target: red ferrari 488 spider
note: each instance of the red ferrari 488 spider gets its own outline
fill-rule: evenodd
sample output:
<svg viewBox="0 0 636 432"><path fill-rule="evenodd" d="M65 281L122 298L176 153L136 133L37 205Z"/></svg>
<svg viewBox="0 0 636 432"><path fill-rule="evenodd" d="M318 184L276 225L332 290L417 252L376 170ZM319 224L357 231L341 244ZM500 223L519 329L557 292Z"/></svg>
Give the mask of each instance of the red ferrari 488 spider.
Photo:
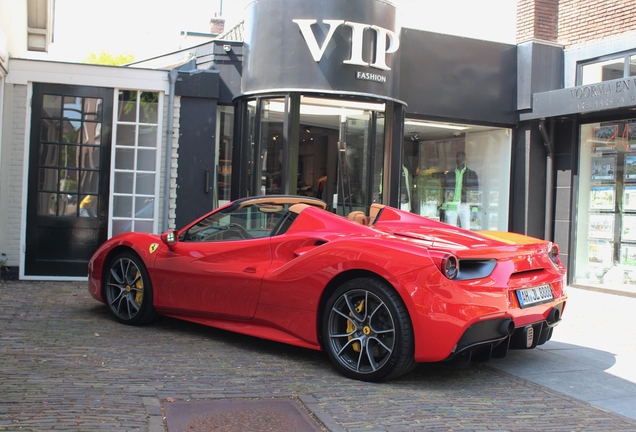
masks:
<svg viewBox="0 0 636 432"><path fill-rule="evenodd" d="M549 340L564 311L566 296L564 289L565 270L556 244L517 234L491 231L471 232L384 205L372 204L369 213L353 212L346 218L325 210L325 203L314 198L290 196L263 196L238 199L206 215L183 228L162 234L128 233L113 237L98 249L89 263L89 292L96 299L107 304L116 319L125 324L144 325L163 315L263 338L327 352L335 367L347 377L368 381L392 379L411 370L419 362L434 362L458 358L465 361L504 357L510 348L531 349Z"/></svg>

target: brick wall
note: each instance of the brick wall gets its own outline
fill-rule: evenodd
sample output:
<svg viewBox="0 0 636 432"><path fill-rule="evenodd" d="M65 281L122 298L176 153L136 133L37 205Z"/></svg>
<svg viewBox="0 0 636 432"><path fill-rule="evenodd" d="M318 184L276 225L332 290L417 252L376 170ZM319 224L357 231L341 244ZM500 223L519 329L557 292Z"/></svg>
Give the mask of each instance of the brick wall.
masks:
<svg viewBox="0 0 636 432"><path fill-rule="evenodd" d="M23 85L6 85L5 90L5 102L2 147L2 163L1 178L3 194L0 198L0 252L8 255L7 266L14 267L20 266L20 243L22 214L23 170L25 139L25 123L27 103L27 87Z"/></svg>
<svg viewBox="0 0 636 432"><path fill-rule="evenodd" d="M517 0L517 44L534 39L538 39L561 44L567 49L574 46L616 35L622 34L636 29L636 0Z"/></svg>
<svg viewBox="0 0 636 432"><path fill-rule="evenodd" d="M574 45L578 45L586 42L624 33L636 29L636 0L560 0L558 22L559 29L558 40L568 48Z"/></svg>
<svg viewBox="0 0 636 432"><path fill-rule="evenodd" d="M517 4L517 28L516 35L517 43L523 42L535 39L552 42L556 42L557 38L557 24L559 0L519 0Z"/></svg>

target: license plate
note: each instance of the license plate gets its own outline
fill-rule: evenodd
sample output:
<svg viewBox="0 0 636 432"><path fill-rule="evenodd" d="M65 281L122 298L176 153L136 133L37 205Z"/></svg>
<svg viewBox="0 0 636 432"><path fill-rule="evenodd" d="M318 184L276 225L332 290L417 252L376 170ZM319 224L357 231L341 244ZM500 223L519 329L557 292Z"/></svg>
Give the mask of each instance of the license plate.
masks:
<svg viewBox="0 0 636 432"><path fill-rule="evenodd" d="M518 290L517 291L517 295L521 308L527 307L547 302L553 300L553 296L552 291L550 286L546 284L536 287Z"/></svg>

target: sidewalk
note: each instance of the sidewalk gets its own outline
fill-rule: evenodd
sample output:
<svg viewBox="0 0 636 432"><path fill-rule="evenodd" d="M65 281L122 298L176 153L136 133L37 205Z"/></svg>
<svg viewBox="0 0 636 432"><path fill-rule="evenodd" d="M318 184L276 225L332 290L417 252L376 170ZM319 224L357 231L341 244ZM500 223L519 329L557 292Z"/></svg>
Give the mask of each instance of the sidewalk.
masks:
<svg viewBox="0 0 636 432"><path fill-rule="evenodd" d="M211 401L255 400L290 401L301 404L325 430L336 431L636 431L636 421L586 402L561 388L553 389L502 371L508 360L511 365L524 361L523 370L555 370L558 364L544 361L542 357L566 354L564 347L579 352L602 349L600 371L611 363L610 348L589 348L583 343L593 335L604 335L599 325L579 329L579 317L587 313L581 306L587 293L572 292L572 300L563 322L555 334L556 342L549 342L542 350L517 352L500 362L461 368L446 364L423 364L401 379L380 384L365 383L344 378L337 373L323 353L262 340L166 318L151 326L139 328L118 324L111 318L106 307L90 298L83 284L59 282L1 282L0 290L0 431L51 430L84 431L134 431L166 432L172 416L169 404ZM626 397L634 384L621 377L602 372L629 388L615 398ZM620 356L612 372L624 372ZM581 378L577 374L571 381L581 388ZM527 361L536 355L539 361ZM624 300L613 295L618 303Z"/></svg>
<svg viewBox="0 0 636 432"><path fill-rule="evenodd" d="M490 363L493 367L550 389L555 390L602 408L636 419L636 298L568 287L569 300L561 323L556 327L551 341L532 351L512 351L505 359L495 359Z"/></svg>

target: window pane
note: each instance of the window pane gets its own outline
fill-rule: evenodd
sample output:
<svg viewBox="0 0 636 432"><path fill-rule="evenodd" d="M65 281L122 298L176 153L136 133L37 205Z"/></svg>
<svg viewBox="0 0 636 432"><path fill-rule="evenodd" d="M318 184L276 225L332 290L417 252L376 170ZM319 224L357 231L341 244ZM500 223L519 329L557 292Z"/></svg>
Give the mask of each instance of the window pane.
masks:
<svg viewBox="0 0 636 432"><path fill-rule="evenodd" d="M135 146L136 129L136 125L118 125L117 129L117 133L116 146Z"/></svg>
<svg viewBox="0 0 636 432"><path fill-rule="evenodd" d="M40 144L40 155L39 164L42 166L58 166L59 146L54 144Z"/></svg>
<svg viewBox="0 0 636 432"><path fill-rule="evenodd" d="M135 122L137 113L137 91L119 91L119 104L118 121L127 122Z"/></svg>
<svg viewBox="0 0 636 432"><path fill-rule="evenodd" d="M57 95L44 95L43 100L42 117L52 117L59 118L61 115L62 97Z"/></svg>
<svg viewBox="0 0 636 432"><path fill-rule="evenodd" d="M78 156L79 146L71 145L63 145L59 147L61 151L60 164L61 167L75 168L79 168L79 163Z"/></svg>
<svg viewBox="0 0 636 432"><path fill-rule="evenodd" d="M134 156L135 154L134 149L126 148L117 148L116 150L115 165L115 169L128 169L130 170L134 169Z"/></svg>
<svg viewBox="0 0 636 432"><path fill-rule="evenodd" d="M122 196L115 196L113 202L113 217L132 217L132 197Z"/></svg>
<svg viewBox="0 0 636 432"><path fill-rule="evenodd" d="M155 171L156 154L156 150L142 150L138 150L138 154L137 169L144 171Z"/></svg>
<svg viewBox="0 0 636 432"><path fill-rule="evenodd" d="M82 153L81 160L81 167L87 169L99 169L100 156L101 150L97 147L82 147L81 152Z"/></svg>
<svg viewBox="0 0 636 432"><path fill-rule="evenodd" d="M84 122L83 125L81 137L81 142L84 144L97 145L101 144L101 123L89 122Z"/></svg>
<svg viewBox="0 0 636 432"><path fill-rule="evenodd" d="M112 234L113 236L126 232L130 232L132 227L132 221L130 220L113 220L112 225Z"/></svg>
<svg viewBox="0 0 636 432"><path fill-rule="evenodd" d="M412 120L405 121L405 134L403 164L403 185L407 185L407 199L411 204L411 211L429 218L442 221L471 230L508 230L508 210L511 163L511 132L507 129L503 129Z"/></svg>
<svg viewBox="0 0 636 432"><path fill-rule="evenodd" d="M133 190L133 173L129 172L116 172L115 174L114 193L121 193L132 194Z"/></svg>
<svg viewBox="0 0 636 432"><path fill-rule="evenodd" d="M97 217L98 199L100 198L96 195L82 195L81 198L82 198L79 207L79 217Z"/></svg>
<svg viewBox="0 0 636 432"><path fill-rule="evenodd" d="M156 147L157 139L157 126L140 126L139 131L139 141L138 145L146 147Z"/></svg>
<svg viewBox="0 0 636 432"><path fill-rule="evenodd" d="M631 121L618 121L614 122L585 124L580 125L578 202L575 210L578 214L572 219L576 221L575 249L570 253L575 257L574 274L574 283L615 288L626 282L626 275L634 266L633 257L622 256L622 252L634 251L634 217L635 213L634 200L636 196L633 180L635 179L633 165L636 160L633 143L629 139ZM621 146L616 144L623 137L627 138Z"/></svg>
<svg viewBox="0 0 636 432"><path fill-rule="evenodd" d="M40 136L41 141L55 142L59 142L60 136L61 122L58 120L49 120L43 119L41 123L41 127Z"/></svg>
<svg viewBox="0 0 636 432"><path fill-rule="evenodd" d="M139 121L141 123L149 123L154 124L158 123L158 93L152 92L141 92L140 116Z"/></svg>
<svg viewBox="0 0 636 432"><path fill-rule="evenodd" d="M581 70L580 85L584 85L622 78L624 75L624 58L620 58L584 65L582 66Z"/></svg>
<svg viewBox="0 0 636 432"><path fill-rule="evenodd" d="M137 173L136 189L135 193L139 194L150 195L154 194L154 189L155 175L146 173Z"/></svg>
<svg viewBox="0 0 636 432"><path fill-rule="evenodd" d="M63 121L62 142L67 143L80 143L80 132L81 122L77 122Z"/></svg>
<svg viewBox="0 0 636 432"><path fill-rule="evenodd" d="M53 193L39 193L38 196L37 211L38 215L47 216L56 216L57 194Z"/></svg>
<svg viewBox="0 0 636 432"><path fill-rule="evenodd" d="M83 110L84 116L82 117L86 120L97 121L101 120L102 100L97 98L84 98L84 105Z"/></svg>
<svg viewBox="0 0 636 432"><path fill-rule="evenodd" d="M629 64L630 70L630 76L635 76L636 74L636 55L634 55L630 57L629 62L630 60L630 66Z"/></svg>
<svg viewBox="0 0 636 432"><path fill-rule="evenodd" d="M99 179L99 171L82 171L80 178L80 192L87 193L98 193Z"/></svg>
<svg viewBox="0 0 636 432"><path fill-rule="evenodd" d="M143 232L152 233L153 231L153 222L149 221L135 221L134 224L134 231L137 232Z"/></svg>
<svg viewBox="0 0 636 432"><path fill-rule="evenodd" d="M58 169L40 169L39 172L38 187L40 191L57 191L58 177Z"/></svg>
<svg viewBox="0 0 636 432"><path fill-rule="evenodd" d="M261 135L262 139L261 148L261 194L280 194L282 191L282 183L283 141L282 137L283 125L283 116L285 103L284 99L274 99L262 101L261 127L262 130Z"/></svg>
<svg viewBox="0 0 636 432"><path fill-rule="evenodd" d="M135 218L153 218L154 214L154 202L153 198L143 197L136 197L135 200Z"/></svg>
<svg viewBox="0 0 636 432"><path fill-rule="evenodd" d="M60 180L59 191L75 192L79 191L78 190L78 170L59 170L60 174Z"/></svg>
<svg viewBox="0 0 636 432"><path fill-rule="evenodd" d="M74 217L77 216L77 194L70 194L64 193L62 194L58 194L58 216Z"/></svg>
<svg viewBox="0 0 636 432"><path fill-rule="evenodd" d="M231 162L233 147L233 131L234 111L232 107L219 106L220 129L220 137L217 137L217 142L219 159L217 168L218 176L217 182L218 190L218 206L230 201L230 195L232 166Z"/></svg>
<svg viewBox="0 0 636 432"><path fill-rule="evenodd" d="M81 112L82 114L82 98L80 97L64 96L64 106L63 117L69 119L75 119L80 120L82 117Z"/></svg>

